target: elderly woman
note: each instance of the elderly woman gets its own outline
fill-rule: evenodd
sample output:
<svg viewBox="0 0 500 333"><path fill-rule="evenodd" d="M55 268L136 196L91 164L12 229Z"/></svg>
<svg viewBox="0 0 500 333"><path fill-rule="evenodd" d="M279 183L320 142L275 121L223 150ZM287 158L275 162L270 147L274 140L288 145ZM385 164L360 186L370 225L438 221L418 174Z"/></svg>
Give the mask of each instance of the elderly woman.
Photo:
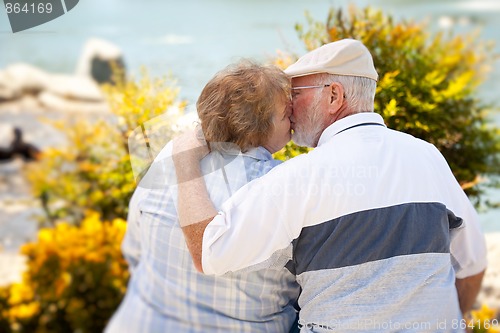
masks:
<svg viewBox="0 0 500 333"><path fill-rule="evenodd" d="M172 143L164 147L140 184L131 201L127 233L122 247L125 255L131 266L132 274L126 296L107 328L105 332L289 332L296 315L294 305L300 292L294 276L284 267L290 257L288 251L277 252L271 268L254 267L250 270L231 273L221 277L208 276L198 273L193 264L178 222L177 209L177 189L175 172L171 159ZM204 88L197 102L197 109L203 133L213 150L202 162L202 170L212 200L217 208L237 190L250 181L265 174L280 162L272 159L272 154L282 148L290 139L290 118L291 112L289 79L278 68L261 66L247 61L243 61L226 68L215 75Z"/></svg>

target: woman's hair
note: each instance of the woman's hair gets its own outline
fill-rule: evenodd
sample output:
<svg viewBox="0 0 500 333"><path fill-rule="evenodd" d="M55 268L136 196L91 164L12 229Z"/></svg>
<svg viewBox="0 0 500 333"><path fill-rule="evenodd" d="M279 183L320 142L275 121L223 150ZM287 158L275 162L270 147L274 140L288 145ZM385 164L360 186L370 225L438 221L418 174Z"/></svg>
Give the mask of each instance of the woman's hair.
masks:
<svg viewBox="0 0 500 333"><path fill-rule="evenodd" d="M208 142L231 142L237 144L242 151L265 144L273 130L273 119L276 102L281 100L286 101L290 99L290 80L281 70L273 66L261 66L246 59L237 63L230 65L215 75L205 86L197 102L197 110L205 137Z"/></svg>

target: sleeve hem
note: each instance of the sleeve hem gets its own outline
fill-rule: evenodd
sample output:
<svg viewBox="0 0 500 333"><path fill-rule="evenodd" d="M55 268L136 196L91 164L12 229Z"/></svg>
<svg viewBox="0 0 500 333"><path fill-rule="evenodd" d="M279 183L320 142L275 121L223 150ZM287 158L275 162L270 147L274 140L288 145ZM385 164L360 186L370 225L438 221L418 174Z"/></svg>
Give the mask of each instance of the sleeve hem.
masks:
<svg viewBox="0 0 500 333"><path fill-rule="evenodd" d="M462 269L458 272L456 272L456 278L459 279L463 279L480 273L486 269L487 267L487 262L486 257L485 259L479 262L472 266L467 267Z"/></svg>

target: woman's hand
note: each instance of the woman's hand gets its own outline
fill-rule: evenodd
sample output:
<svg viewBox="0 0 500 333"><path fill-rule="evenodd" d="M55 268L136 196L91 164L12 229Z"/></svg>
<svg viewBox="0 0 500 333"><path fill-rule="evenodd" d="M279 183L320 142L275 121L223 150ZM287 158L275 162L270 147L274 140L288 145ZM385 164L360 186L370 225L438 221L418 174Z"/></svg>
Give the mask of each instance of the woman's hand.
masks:
<svg viewBox="0 0 500 333"><path fill-rule="evenodd" d="M202 176L199 164L202 159L210 152L208 144L205 140L201 130L201 126L197 126L195 130L188 131L173 140L173 150L172 157L176 171L178 183L182 183Z"/></svg>

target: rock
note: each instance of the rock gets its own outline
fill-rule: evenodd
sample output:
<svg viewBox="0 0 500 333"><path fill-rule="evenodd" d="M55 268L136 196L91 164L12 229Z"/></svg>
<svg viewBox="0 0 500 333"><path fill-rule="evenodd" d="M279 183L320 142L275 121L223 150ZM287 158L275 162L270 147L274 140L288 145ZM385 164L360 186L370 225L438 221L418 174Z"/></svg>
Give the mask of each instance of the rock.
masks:
<svg viewBox="0 0 500 333"><path fill-rule="evenodd" d="M21 95L21 91L19 87L13 85L10 78L7 74L6 71L0 71L0 102L16 99Z"/></svg>
<svg viewBox="0 0 500 333"><path fill-rule="evenodd" d="M5 111L17 113L26 112L35 113L40 113L44 111L38 100L36 96L29 94L23 95L14 100L4 101L0 101L0 110Z"/></svg>
<svg viewBox="0 0 500 333"><path fill-rule="evenodd" d="M0 102L2 102L17 99L21 95L19 90L14 89L7 87L1 86L0 84Z"/></svg>
<svg viewBox="0 0 500 333"><path fill-rule="evenodd" d="M10 124L4 123L0 123L0 149L8 148L13 140L14 138L13 132L15 127Z"/></svg>
<svg viewBox="0 0 500 333"><path fill-rule="evenodd" d="M44 91L39 96L39 102L47 109L51 111L72 112L92 113L97 112L101 113L109 111L108 106L105 102L86 101L71 99L66 99L60 95L48 91Z"/></svg>
<svg viewBox="0 0 500 333"><path fill-rule="evenodd" d="M9 65L5 70L5 75L3 79L8 81L4 83L7 86L19 89L21 93L37 93L45 88L51 78L49 74L42 70L31 65L22 63Z"/></svg>
<svg viewBox="0 0 500 333"><path fill-rule="evenodd" d="M114 65L121 73L121 78L123 78L125 74L125 67L122 52L118 47L108 41L92 38L85 44L84 49L78 63L76 73L79 76L90 77L100 84L105 83L113 83L113 73Z"/></svg>
<svg viewBox="0 0 500 333"><path fill-rule="evenodd" d="M57 95L66 99L74 100L78 100L86 102L100 102L104 101L104 97L97 83L91 79L86 77L81 77L65 75L53 75L44 92L48 92L52 94Z"/></svg>
<svg viewBox="0 0 500 333"><path fill-rule="evenodd" d="M67 112L100 112L108 110L104 97L98 84L113 81L113 71L115 63L123 77L125 74L122 53L118 47L106 41L98 39L91 39L86 44L77 68L77 75L49 74L31 65L19 63L8 66L5 70L0 71L0 107L18 110L25 107L19 103L29 97L35 101L29 100L29 106L38 109L38 105L42 106L41 110L46 109Z"/></svg>

